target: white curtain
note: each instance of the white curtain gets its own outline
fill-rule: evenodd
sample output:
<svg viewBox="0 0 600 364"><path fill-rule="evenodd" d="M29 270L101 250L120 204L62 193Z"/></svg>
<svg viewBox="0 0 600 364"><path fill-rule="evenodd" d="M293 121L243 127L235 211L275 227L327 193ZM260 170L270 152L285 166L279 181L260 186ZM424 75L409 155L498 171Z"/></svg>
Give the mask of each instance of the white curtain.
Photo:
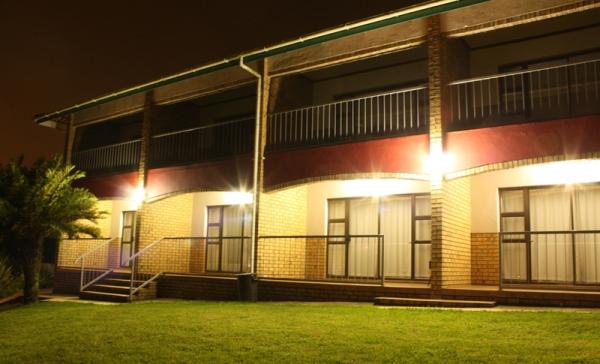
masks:
<svg viewBox="0 0 600 364"><path fill-rule="evenodd" d="M411 278L411 212L412 198L409 196L395 196L383 199L381 203L381 234L384 235L384 265L386 277L403 278Z"/></svg>
<svg viewBox="0 0 600 364"><path fill-rule="evenodd" d="M596 233L588 233L584 234L576 234L576 269L577 281L581 283L600 283L600 234ZM586 186L575 191L574 198L574 230L600 230L600 186Z"/></svg>
<svg viewBox="0 0 600 364"><path fill-rule="evenodd" d="M372 278L378 276L378 239L373 237L369 238L352 238L348 247L348 272L349 276L358 277L365 277ZM350 235L373 235L378 233L378 203L377 199L369 198L353 199L349 201L350 205L350 222L349 229Z"/></svg>
<svg viewBox="0 0 600 364"><path fill-rule="evenodd" d="M531 234L531 277L533 281L571 282L573 278L572 272L572 252L571 234ZM571 193L563 188L544 188L530 191L530 219L531 231L571 231Z"/></svg>
<svg viewBox="0 0 600 364"><path fill-rule="evenodd" d="M242 245L243 239L241 239L244 213L243 207L238 205L236 205L223 207L223 231L221 265L222 271L231 272L236 272L240 271L242 255ZM231 239L227 237L236 237L236 239Z"/></svg>
<svg viewBox="0 0 600 364"><path fill-rule="evenodd" d="M207 229L207 237L209 238L206 243L206 271L217 271L219 268L219 247L220 227L216 225L208 226ZM221 207L209 207L207 210L208 217L207 220L208 224L219 224L221 220Z"/></svg>
<svg viewBox="0 0 600 364"><path fill-rule="evenodd" d="M345 238L330 238L328 245L328 274L335 276L341 276L345 275ZM329 223L328 234L334 236L343 236L345 233L345 223ZM336 243L338 244L331 244Z"/></svg>

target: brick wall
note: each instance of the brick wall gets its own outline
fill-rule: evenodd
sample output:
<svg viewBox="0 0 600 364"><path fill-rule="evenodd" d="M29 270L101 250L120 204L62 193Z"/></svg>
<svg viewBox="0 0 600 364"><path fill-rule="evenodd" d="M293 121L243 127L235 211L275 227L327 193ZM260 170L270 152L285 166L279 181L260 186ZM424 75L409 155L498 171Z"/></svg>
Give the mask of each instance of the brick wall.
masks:
<svg viewBox="0 0 600 364"><path fill-rule="evenodd" d="M59 244L58 249L57 266L66 268L71 267L81 268L81 260L75 261L83 254L94 250L84 258L85 267L90 268L113 268L118 267L120 255L120 246L118 238L106 244L107 239L77 239L73 240L62 240Z"/></svg>
<svg viewBox="0 0 600 364"><path fill-rule="evenodd" d="M237 291L237 281L235 278L219 277L203 277L179 275L165 275L160 278L157 285L157 297L162 298L197 299L212 300L235 300L238 298Z"/></svg>
<svg viewBox="0 0 600 364"><path fill-rule="evenodd" d="M498 249L499 245L497 233L473 233L471 236L471 278L472 284L481 285L497 285L499 282L499 253Z"/></svg>
<svg viewBox="0 0 600 364"><path fill-rule="evenodd" d="M191 237L192 227L193 194L187 193L173 196L150 203L145 204L138 210L138 224L137 229L138 252L162 237ZM173 272L188 272L192 270L203 271L204 253L203 240L198 241L187 239L164 240L139 259L138 268L139 273L157 273L162 271Z"/></svg>
<svg viewBox="0 0 600 364"><path fill-rule="evenodd" d="M441 208L441 233L442 237L441 260L441 265L442 287L447 287L455 285L467 285L471 283L471 200L470 181L467 177L448 181L444 181Z"/></svg>
<svg viewBox="0 0 600 364"><path fill-rule="evenodd" d="M309 280L318 280L326 278L326 267L327 261L326 248L326 239L320 238L306 238L305 273L305 278Z"/></svg>
<svg viewBox="0 0 600 364"><path fill-rule="evenodd" d="M259 237L278 236L306 236L307 196L307 185L262 194L259 212ZM257 272L259 276L284 278L301 279L305 276L306 238L289 238L262 238L258 240L257 263Z"/></svg>
<svg viewBox="0 0 600 364"><path fill-rule="evenodd" d="M81 271L77 269L70 269L56 268L54 274L53 293L72 294L79 294L80 282L80 277Z"/></svg>

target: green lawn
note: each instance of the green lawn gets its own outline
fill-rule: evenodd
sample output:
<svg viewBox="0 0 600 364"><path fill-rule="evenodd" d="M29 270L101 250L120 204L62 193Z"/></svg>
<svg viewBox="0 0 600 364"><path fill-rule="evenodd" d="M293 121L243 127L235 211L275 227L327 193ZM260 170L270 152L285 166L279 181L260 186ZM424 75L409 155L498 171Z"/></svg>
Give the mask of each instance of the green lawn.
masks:
<svg viewBox="0 0 600 364"><path fill-rule="evenodd" d="M498 312L421 309L386 309L364 304L240 303L219 303L196 301L152 302L116 305L97 305L73 303L44 303L0 311L0 363L13 362L32 363L63 362L376 362L600 362L600 312Z"/></svg>

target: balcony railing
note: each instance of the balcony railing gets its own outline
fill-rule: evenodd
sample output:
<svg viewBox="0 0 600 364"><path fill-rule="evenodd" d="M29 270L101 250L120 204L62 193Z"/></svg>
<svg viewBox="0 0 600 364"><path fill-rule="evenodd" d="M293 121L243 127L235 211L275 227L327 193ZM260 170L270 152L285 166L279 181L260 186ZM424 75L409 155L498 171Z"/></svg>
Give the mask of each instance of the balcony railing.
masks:
<svg viewBox="0 0 600 364"><path fill-rule="evenodd" d="M585 231L540 231L500 233L500 275L502 283L547 283L567 285L600 285L600 230L587 230Z"/></svg>
<svg viewBox="0 0 600 364"><path fill-rule="evenodd" d="M450 98L450 129L464 129L482 126L550 119L591 114L600 112L600 60L587 61L540 69L512 72L454 82L449 84Z"/></svg>
<svg viewBox="0 0 600 364"><path fill-rule="evenodd" d="M183 164L225 158L238 155L250 154L253 148L254 136L254 118L251 117L179 131L153 136L150 148L150 166L155 167Z"/></svg>
<svg viewBox="0 0 600 364"><path fill-rule="evenodd" d="M349 141L355 141L381 137L395 136L425 132L428 124L428 109L427 90L425 86L405 89L364 97L351 99L271 114L268 121L268 138L267 143L270 150L275 150L307 145L331 144Z"/></svg>
<svg viewBox="0 0 600 364"><path fill-rule="evenodd" d="M72 158L73 164L79 169L86 171L91 171L95 172L102 171L115 171L134 170L138 167L140 156L141 139L105 146L74 152Z"/></svg>

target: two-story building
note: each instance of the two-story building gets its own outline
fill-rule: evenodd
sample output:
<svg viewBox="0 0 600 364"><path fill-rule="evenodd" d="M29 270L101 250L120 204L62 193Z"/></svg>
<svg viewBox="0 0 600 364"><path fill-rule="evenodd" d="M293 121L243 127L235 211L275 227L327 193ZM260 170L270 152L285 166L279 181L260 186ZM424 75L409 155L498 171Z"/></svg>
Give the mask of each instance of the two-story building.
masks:
<svg viewBox="0 0 600 364"><path fill-rule="evenodd" d="M121 91L35 118L39 124L67 130L66 158L88 174L81 183L99 197L108 217L99 223L105 239L62 240L59 248L55 289L91 298L127 300L132 297L236 298L235 273L256 273L260 300L371 300L380 296L484 300L505 303L600 306L600 1L544 0L447 0L430 2L244 54Z"/></svg>

